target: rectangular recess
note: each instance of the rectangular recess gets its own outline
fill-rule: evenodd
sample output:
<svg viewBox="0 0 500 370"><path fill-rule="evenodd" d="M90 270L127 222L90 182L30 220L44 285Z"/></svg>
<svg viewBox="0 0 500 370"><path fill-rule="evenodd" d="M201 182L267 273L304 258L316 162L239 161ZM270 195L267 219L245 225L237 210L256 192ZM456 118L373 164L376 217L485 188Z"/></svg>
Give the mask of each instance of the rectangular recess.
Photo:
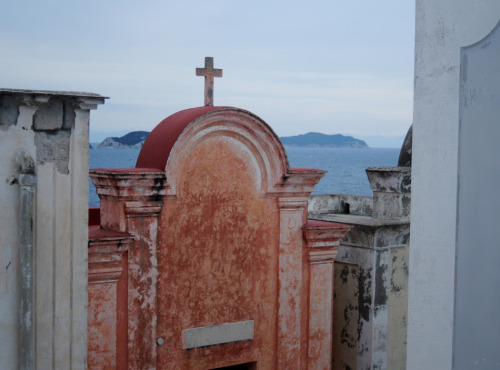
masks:
<svg viewBox="0 0 500 370"><path fill-rule="evenodd" d="M222 367L218 368L210 369L211 370L257 370L257 362L249 362L251 363L246 363L235 365Z"/></svg>
<svg viewBox="0 0 500 370"><path fill-rule="evenodd" d="M190 349L203 347L227 343L248 340L253 340L254 336L254 321L252 320L210 326L186 329L184 331L184 349Z"/></svg>

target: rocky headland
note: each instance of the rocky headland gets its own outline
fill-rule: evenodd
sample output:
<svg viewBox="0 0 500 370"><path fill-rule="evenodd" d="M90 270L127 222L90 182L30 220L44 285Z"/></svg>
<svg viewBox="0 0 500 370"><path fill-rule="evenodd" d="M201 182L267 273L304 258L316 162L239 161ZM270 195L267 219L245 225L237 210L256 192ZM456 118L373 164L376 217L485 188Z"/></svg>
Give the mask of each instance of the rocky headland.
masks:
<svg viewBox="0 0 500 370"><path fill-rule="evenodd" d="M121 137L109 137L102 141L98 146L100 148L142 148L144 142L149 134L149 132L145 131L133 131Z"/></svg>

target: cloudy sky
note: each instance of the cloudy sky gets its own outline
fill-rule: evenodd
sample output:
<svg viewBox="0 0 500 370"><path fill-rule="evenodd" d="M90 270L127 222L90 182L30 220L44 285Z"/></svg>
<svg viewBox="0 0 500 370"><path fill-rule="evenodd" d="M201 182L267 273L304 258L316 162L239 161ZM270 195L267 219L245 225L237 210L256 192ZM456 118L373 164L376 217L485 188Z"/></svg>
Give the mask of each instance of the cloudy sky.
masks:
<svg viewBox="0 0 500 370"><path fill-rule="evenodd" d="M406 0L281 0L251 1L229 0L97 1L93 0L35 1L4 1L0 15L0 87L84 91L98 93L111 98L91 114L91 130L109 132L140 130L150 130L165 117L179 110L203 105L203 77L195 77L195 67L203 67L205 55L214 57L215 68L223 68L223 78L215 78L215 105L237 106L252 111L270 124L280 137L315 131L331 134L340 133L363 137L371 135L400 136L405 134L412 120L414 33L414 1Z"/></svg>

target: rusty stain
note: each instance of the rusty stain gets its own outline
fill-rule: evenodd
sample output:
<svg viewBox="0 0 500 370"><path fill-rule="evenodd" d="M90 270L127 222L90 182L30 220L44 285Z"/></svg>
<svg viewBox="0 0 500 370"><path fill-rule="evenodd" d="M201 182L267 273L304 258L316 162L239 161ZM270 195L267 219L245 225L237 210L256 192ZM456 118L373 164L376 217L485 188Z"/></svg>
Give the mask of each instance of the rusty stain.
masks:
<svg viewBox="0 0 500 370"><path fill-rule="evenodd" d="M127 286L127 256L125 240L130 241L130 235L110 232L103 232L94 227L89 236L90 241L89 256L89 282L88 335L88 369L115 368L124 368L127 364Z"/></svg>
<svg viewBox="0 0 500 370"><path fill-rule="evenodd" d="M232 353L237 360L239 351L260 359L259 366L272 369L275 358L273 354L276 331L274 323L277 312L275 293L278 289L276 276L279 238L278 211L276 199L260 197L260 183L256 183L256 168L252 167L248 154L232 142L206 140L195 147L186 160L177 186L178 192L176 201L167 202L162 214L163 230L160 241L159 266L159 305L158 334L171 344L158 349L159 366L174 368L197 366L213 366ZM241 321L249 319L255 320L255 340L251 342L235 343L193 350L186 352L177 338L181 337L183 329L202 326Z"/></svg>

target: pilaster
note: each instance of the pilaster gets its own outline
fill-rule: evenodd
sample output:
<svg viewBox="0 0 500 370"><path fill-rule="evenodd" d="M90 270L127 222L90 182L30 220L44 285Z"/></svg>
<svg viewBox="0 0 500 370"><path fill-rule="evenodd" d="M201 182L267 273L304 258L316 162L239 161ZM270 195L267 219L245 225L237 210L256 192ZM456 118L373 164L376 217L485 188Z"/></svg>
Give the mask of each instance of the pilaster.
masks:
<svg viewBox="0 0 500 370"><path fill-rule="evenodd" d="M351 227L345 225L327 222L309 220L303 228L304 237L308 253L309 271L309 315L308 329L309 333L308 348L308 369L332 369L332 326L333 304L334 262L340 240Z"/></svg>
<svg viewBox="0 0 500 370"><path fill-rule="evenodd" d="M136 169L102 169L89 171L101 201L101 227L104 229L129 233L135 238L128 250L128 368L136 368L151 369L156 367L157 281L157 252L158 222L165 192L165 172L154 169L134 168Z"/></svg>
<svg viewBox="0 0 500 370"><path fill-rule="evenodd" d="M97 227L90 227L89 238L89 312L88 333L89 337L88 356L88 368L127 368L127 353L128 343L127 339L128 285L128 266L127 255L129 247L134 239L130 234L105 231Z"/></svg>
<svg viewBox="0 0 500 370"><path fill-rule="evenodd" d="M308 200L305 196L300 198L279 198L280 218L279 276L279 283L280 289L279 293L278 324L278 368L283 369L293 368L298 369L302 368L302 353L305 349L301 347L302 337L306 335L307 319L303 310L307 305L307 300L304 293L303 249L302 226L305 222L305 216Z"/></svg>
<svg viewBox="0 0 500 370"><path fill-rule="evenodd" d="M278 306L278 368L294 368L299 369L308 367L308 312L307 308L309 304L309 274L307 248L305 248L302 227L307 223L307 216L308 198L314 187L324 175L324 171L313 169L305 169L291 168L281 185L274 187L280 191L278 201L280 212L279 280L280 286Z"/></svg>

